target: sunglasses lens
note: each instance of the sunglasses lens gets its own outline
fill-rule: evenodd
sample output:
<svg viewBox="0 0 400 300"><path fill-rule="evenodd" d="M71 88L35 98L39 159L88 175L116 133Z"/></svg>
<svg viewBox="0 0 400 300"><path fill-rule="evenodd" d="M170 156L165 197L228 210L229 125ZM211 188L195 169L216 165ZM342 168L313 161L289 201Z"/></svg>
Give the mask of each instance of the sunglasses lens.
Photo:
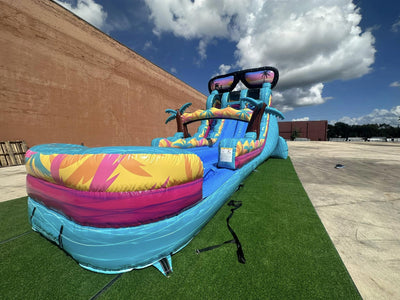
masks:
<svg viewBox="0 0 400 300"><path fill-rule="evenodd" d="M248 87L251 88L255 88L262 87L263 82L264 83L272 83L275 75L274 71L270 70L261 70L263 71L248 72L244 74L244 79L246 82Z"/></svg>
<svg viewBox="0 0 400 300"><path fill-rule="evenodd" d="M233 75L225 77L214 79L210 84L211 91L214 90L218 90L216 91L222 92L230 90L231 87L234 81L234 77Z"/></svg>

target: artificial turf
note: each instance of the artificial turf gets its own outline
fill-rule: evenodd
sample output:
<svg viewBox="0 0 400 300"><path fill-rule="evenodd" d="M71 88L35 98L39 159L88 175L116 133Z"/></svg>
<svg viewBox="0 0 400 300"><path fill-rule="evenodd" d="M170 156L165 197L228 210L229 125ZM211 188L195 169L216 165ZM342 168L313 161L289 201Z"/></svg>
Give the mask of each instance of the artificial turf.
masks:
<svg viewBox="0 0 400 300"><path fill-rule="evenodd" d="M186 247L172 257L174 273L167 279L159 271L152 267L126 273L121 276L98 274L80 268L76 262L57 247L36 233L27 233L29 227L26 209L26 198L0 203L1 230L0 235L0 298L38 298L43 299L58 298L89 299L95 296L101 299L283 299L291 298L308 299L361 299L357 290L303 188L295 172L290 160L269 159L258 167L244 182L244 187L235 193L230 199L243 201L242 207L236 211L230 222L242 244L246 260L246 264L241 264L237 261L235 244L227 244L211 251L196 255L194 250L221 243L232 238L226 226L226 219L231 209L225 204L214 217ZM113 280L107 289L102 289Z"/></svg>

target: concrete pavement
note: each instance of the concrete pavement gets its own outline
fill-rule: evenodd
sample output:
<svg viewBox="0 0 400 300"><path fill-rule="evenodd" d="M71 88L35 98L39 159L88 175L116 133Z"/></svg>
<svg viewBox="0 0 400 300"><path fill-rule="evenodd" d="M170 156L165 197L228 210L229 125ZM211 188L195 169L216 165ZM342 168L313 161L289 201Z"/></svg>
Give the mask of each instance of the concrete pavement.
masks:
<svg viewBox="0 0 400 300"><path fill-rule="evenodd" d="M306 142L289 142L289 153L296 171L308 195L328 233L358 289L363 299L400 299L400 144L396 143ZM343 164L344 168L336 169L335 164Z"/></svg>
<svg viewBox="0 0 400 300"><path fill-rule="evenodd" d="M21 166L0 167L0 202L6 201L22 197L27 196L26 189L26 171L25 166Z"/></svg>
<svg viewBox="0 0 400 300"><path fill-rule="evenodd" d="M310 199L352 278L364 299L400 299L400 144L389 143L315 142L289 142L289 153L296 171ZM26 174L24 166L0 168L0 202L26 196L25 185L25 178ZM335 164L341 164L345 167L337 170Z"/></svg>

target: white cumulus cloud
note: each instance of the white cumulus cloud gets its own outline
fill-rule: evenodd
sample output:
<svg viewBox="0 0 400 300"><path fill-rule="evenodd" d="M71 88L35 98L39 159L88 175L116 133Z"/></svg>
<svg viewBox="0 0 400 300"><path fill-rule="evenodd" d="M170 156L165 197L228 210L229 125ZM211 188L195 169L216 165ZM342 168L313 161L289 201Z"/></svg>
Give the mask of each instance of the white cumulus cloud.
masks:
<svg viewBox="0 0 400 300"><path fill-rule="evenodd" d="M301 118L297 118L291 120L293 121L309 121L309 117L303 117Z"/></svg>
<svg viewBox="0 0 400 300"><path fill-rule="evenodd" d="M228 27L231 15L226 15L220 12L225 11L225 1L194 1L168 0L164 1L152 0L144 0L151 11L151 18L154 22L155 27L153 31L157 36L163 32L171 32L178 36L187 38L225 37L228 33Z"/></svg>
<svg viewBox="0 0 400 300"><path fill-rule="evenodd" d="M123 14L114 15L109 18L107 13L104 9L102 5L95 2L95 0L77 0L75 5L71 4L71 1L65 0L53 0L76 15L83 19L87 22L99 29L107 33L117 30L121 31L129 29L131 26L130 20Z"/></svg>
<svg viewBox="0 0 400 300"><path fill-rule="evenodd" d="M377 124L384 124L382 123L388 124L392 126L396 126L399 125L400 111L400 105L394 107L389 110L385 109L375 109L370 113L366 115L358 117L352 117L345 116L336 121L336 120L331 121L328 123L333 124L337 122L342 122L351 125Z"/></svg>
<svg viewBox="0 0 400 300"><path fill-rule="evenodd" d="M207 58L206 49L207 45L207 41L205 40L200 40L198 48L199 53L201 60L203 60Z"/></svg>
<svg viewBox="0 0 400 300"><path fill-rule="evenodd" d="M219 67L219 73L221 74L225 74L229 72L231 68L231 66L222 64Z"/></svg>
<svg viewBox="0 0 400 300"><path fill-rule="evenodd" d="M397 21L392 25L392 31L394 32L398 32L400 28L400 16Z"/></svg>
<svg viewBox="0 0 400 300"><path fill-rule="evenodd" d="M100 29L104 29L105 23L107 16L107 12L105 12L102 6L93 0L78 0L75 6L66 1L58 0L54 0L59 4L72 12L89 23L96 27Z"/></svg>
<svg viewBox="0 0 400 300"><path fill-rule="evenodd" d="M394 81L396 82L392 82L390 85L390 87L400 87L400 81Z"/></svg>
<svg viewBox="0 0 400 300"><path fill-rule="evenodd" d="M288 0L284 1L272 0L223 0L219 1L209 0L184 1L176 0L144 0L151 11L151 18L154 23L154 33L158 35L168 31L181 38L200 40L198 49L201 59L206 57L206 46L212 39L226 39L236 43L235 53L237 60L229 69L223 61L219 70L235 69L268 65L277 67L280 72L280 79L276 89L278 94L277 109L290 110L297 106L312 105L324 103L330 97L323 97L324 82L357 78L369 73L375 58L374 37L371 30L363 32L359 25L362 16L359 9L349 0Z"/></svg>
<svg viewBox="0 0 400 300"><path fill-rule="evenodd" d="M154 49L152 41L146 41L143 47L143 50L146 50L152 48L150 49Z"/></svg>

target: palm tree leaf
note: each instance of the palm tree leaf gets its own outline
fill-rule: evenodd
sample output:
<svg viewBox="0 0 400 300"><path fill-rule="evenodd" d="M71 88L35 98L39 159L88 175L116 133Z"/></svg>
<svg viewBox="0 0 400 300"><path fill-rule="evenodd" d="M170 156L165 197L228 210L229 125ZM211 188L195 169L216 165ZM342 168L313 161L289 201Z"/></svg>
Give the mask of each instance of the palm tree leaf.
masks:
<svg viewBox="0 0 400 300"><path fill-rule="evenodd" d="M176 114L174 115L172 115L168 117L165 123L166 124L171 121L175 119L176 118Z"/></svg>
<svg viewBox="0 0 400 300"><path fill-rule="evenodd" d="M186 103L183 105L182 106L179 110L182 115L186 109L192 105L192 103L188 103L190 102Z"/></svg>
<svg viewBox="0 0 400 300"><path fill-rule="evenodd" d="M176 115L176 110L170 109L166 109L165 112L168 113Z"/></svg>
<svg viewBox="0 0 400 300"><path fill-rule="evenodd" d="M269 113L275 115L277 117L281 118L283 120L285 118L283 114L278 110L274 108L270 107L266 107L265 110L266 113Z"/></svg>
<svg viewBox="0 0 400 300"><path fill-rule="evenodd" d="M252 105L259 108L261 107L263 102L260 100L256 100L252 98L248 97L244 97L239 100L241 101L246 101Z"/></svg>

